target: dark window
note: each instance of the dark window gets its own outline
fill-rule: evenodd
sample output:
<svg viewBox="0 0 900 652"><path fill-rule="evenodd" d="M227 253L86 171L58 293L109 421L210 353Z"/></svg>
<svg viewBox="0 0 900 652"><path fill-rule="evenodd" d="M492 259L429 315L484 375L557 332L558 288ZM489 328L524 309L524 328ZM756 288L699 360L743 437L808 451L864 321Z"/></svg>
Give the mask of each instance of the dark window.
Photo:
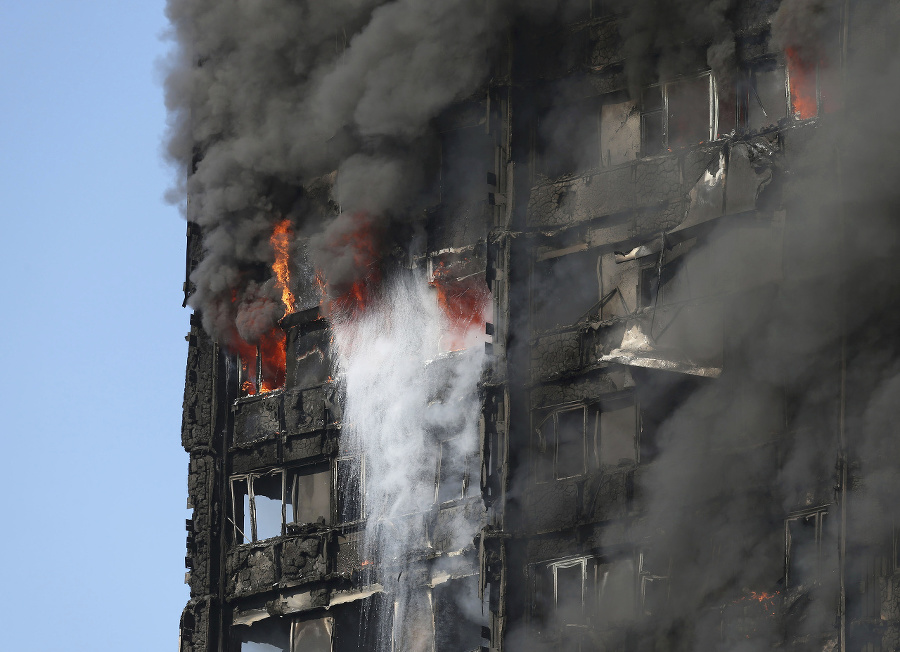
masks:
<svg viewBox="0 0 900 652"><path fill-rule="evenodd" d="M641 130L641 153L646 156L658 154L665 150L664 139L663 86L656 85L643 90L642 97Z"/></svg>

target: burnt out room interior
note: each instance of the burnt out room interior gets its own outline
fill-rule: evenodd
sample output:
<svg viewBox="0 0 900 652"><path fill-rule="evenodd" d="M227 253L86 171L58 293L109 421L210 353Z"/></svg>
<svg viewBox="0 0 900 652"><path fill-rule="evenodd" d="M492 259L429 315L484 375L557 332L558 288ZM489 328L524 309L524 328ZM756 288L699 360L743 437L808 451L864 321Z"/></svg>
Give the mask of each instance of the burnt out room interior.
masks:
<svg viewBox="0 0 900 652"><path fill-rule="evenodd" d="M589 652L765 651L882 652L900 649L900 396L900 120L900 4L885 0L632 0L337 0L333 2L168 0L175 49L167 71L168 154L181 170L172 195L186 201L187 245L184 305L191 310L181 443L189 455L185 561L190 597L180 621L179 652Z"/></svg>

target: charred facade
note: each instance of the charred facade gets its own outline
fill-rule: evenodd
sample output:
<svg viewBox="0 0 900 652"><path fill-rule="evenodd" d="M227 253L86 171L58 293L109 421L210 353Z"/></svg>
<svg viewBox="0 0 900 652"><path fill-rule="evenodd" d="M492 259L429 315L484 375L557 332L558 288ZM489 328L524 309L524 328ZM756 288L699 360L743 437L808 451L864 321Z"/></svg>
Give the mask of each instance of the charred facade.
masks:
<svg viewBox="0 0 900 652"><path fill-rule="evenodd" d="M503 9L476 83L437 109L415 141L391 146L417 148L420 177L404 218L376 204L346 206L354 168L271 183L260 192L290 246L289 277L242 258L241 279L253 277L251 304L272 311L264 293L291 295L254 337L237 317L235 337L220 317L250 294L232 294L227 307L190 300L212 291L202 260L216 258L215 224L189 213L186 300L195 307L190 332L181 444L189 454L186 580L192 593L179 627L181 652L392 650L396 652L540 651L815 650L878 652L900 649L900 440L898 436L900 277L898 75L896 2L782 3L740 0L718 9L689 3L635 3L621 7L582 0L549 12ZM384 318L396 330L380 367L411 354L409 367L390 377L353 366L363 313L386 296L407 306ZM433 352L425 332L428 295L444 325ZM189 157L195 175L217 144L196 136ZM365 19L339 29L338 50L352 51ZM353 398L352 377L364 375L372 403ZM415 439L367 442L367 427ZM358 269L336 268L343 255ZM403 483L379 482L406 472Z"/></svg>

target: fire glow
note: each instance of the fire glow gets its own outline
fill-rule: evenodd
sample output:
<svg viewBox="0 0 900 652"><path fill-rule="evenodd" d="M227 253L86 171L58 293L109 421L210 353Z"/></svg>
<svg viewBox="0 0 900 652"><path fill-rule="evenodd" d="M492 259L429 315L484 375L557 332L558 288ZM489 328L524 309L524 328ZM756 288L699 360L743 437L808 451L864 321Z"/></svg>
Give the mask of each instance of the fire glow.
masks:
<svg viewBox="0 0 900 652"><path fill-rule="evenodd" d="M801 119L806 119L814 117L818 114L818 107L816 86L817 65L803 57L797 48L789 47L785 51L788 67L790 86L791 103L795 116Z"/></svg>
<svg viewBox="0 0 900 652"><path fill-rule="evenodd" d="M448 266L441 262L433 271L431 284L436 290L438 304L446 320L445 334L442 340L442 347L450 351L457 351L471 346L473 337L484 333L486 321L486 312L490 305L490 291L481 273L470 274L457 278L452 264Z"/></svg>

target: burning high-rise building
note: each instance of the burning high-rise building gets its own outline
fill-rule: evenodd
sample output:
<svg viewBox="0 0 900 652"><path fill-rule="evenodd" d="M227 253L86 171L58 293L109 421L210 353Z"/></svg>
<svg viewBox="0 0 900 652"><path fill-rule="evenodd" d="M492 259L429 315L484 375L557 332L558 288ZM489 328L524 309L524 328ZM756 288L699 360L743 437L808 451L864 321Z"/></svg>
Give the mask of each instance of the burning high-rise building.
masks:
<svg viewBox="0 0 900 652"><path fill-rule="evenodd" d="M188 244L185 302L192 307L182 441L190 456L187 579L192 594L181 621L181 652L347 652L802 650L873 652L900 650L900 416L900 364L895 335L900 324L900 160L898 3L815 0L609 0L364 0L239 2L235 0L168 0L176 49L166 83L172 121L168 152L184 172L173 195L187 196Z"/></svg>

